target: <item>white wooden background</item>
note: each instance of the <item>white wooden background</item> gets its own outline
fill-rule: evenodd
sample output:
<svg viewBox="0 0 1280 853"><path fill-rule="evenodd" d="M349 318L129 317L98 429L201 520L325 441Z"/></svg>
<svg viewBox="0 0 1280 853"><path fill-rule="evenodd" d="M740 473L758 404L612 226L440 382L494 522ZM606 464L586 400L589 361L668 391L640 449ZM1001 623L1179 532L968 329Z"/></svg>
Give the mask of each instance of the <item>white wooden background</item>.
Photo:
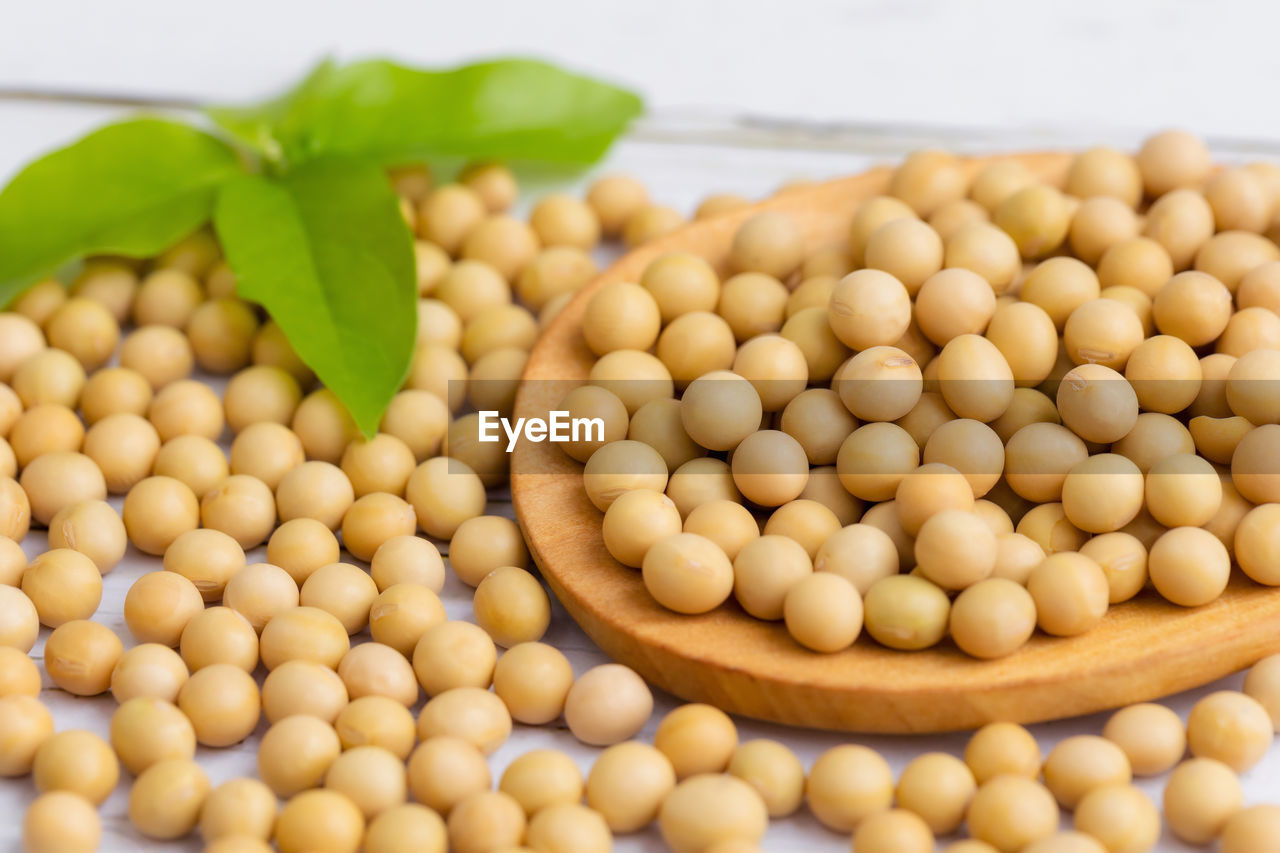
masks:
<svg viewBox="0 0 1280 853"><path fill-rule="evenodd" d="M536 54L628 83L646 93L656 117L615 149L602 169L625 169L647 180L657 198L687 210L709 192L734 191L760 196L788 179L854 172L904 147L925 142L1006 149L1102 139L1128 145L1152 128L1184 125L1214 138L1223 154L1280 149L1280 112L1270 104L1280 62L1272 48L1280 7L1267 3L1158 2L1045 4L892 0L856 3L827 0L708 2L657 0L636 4L565 0L494 2L274 2L234 0L205 4L126 0L105 4L59 0L0 2L0 87L103 91L201 99L241 99L272 91L326 52L346 57L385 54L428 65L509 53ZM0 177L30 157L119 113L110 109L0 102ZM741 721L742 738L773 737L789 743L808 764L828 746L854 739L882 750L896 769L923 750L961 751L964 736L851 738ZM806 814L771 826L766 851L847 851L848 837L828 833ZM571 752L586 771L597 750L580 746L563 729L518 727L511 741L494 756L495 780L507 762L526 750L550 745ZM130 643L120 613L130 582L160 562L132 552L107 579L100 616ZM46 689L59 728L85 727L106 736L111 699L78 699ZM107 850L200 849L196 840L165 846L140 841L123 816L128 792L124 783L105 806ZM21 812L32 796L28 780L0 781L0 853L17 852ZM559 610L548 640L567 652L579 672L604 658ZM201 750L200 759L215 782L254 771L252 742L227 750ZM1279 747L1244 779L1249 801L1275 800L1280 789ZM1100 731L1104 716L1033 727L1046 751L1063 736ZM451 579L444 596L451 617L469 617L470 591ZM742 116L800 121L798 125L747 132L730 120ZM659 850L656 833L618 839L618 851ZM851 123L850 131L834 138L807 123ZM1168 700L1182 715L1208 688ZM647 734L673 700L661 696ZM1158 803L1161 782L1143 781L1140 785ZM34 554L44 543L34 532L25 545ZM1159 850L1192 850L1166 838ZM1214 686L1239 686L1238 675Z"/></svg>

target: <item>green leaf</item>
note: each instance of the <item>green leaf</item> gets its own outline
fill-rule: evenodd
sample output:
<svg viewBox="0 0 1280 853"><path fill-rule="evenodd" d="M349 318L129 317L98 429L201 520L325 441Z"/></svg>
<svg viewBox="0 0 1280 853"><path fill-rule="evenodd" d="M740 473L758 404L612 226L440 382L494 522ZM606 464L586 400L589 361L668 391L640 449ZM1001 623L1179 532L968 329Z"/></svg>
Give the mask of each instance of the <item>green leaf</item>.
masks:
<svg viewBox="0 0 1280 853"><path fill-rule="evenodd" d="M138 257L155 255L208 220L216 186L242 170L236 153L222 141L189 126L157 118L141 118L104 127L68 147L53 152L27 165L0 193L0 305L5 305L24 289L67 262L96 252Z"/></svg>
<svg viewBox="0 0 1280 853"><path fill-rule="evenodd" d="M320 156L339 155L373 159L386 165L443 156L579 164L594 162L643 109L642 100L633 92L534 60L512 59L486 62L446 71L415 70L382 60L365 61L338 68L328 66L310 77L294 93L261 108L257 133L267 124L274 126L270 136L287 162L300 162Z"/></svg>
<svg viewBox="0 0 1280 853"><path fill-rule="evenodd" d="M237 277L239 295L263 305L280 326L298 354L345 404L366 437L376 432L382 413L406 377L416 339L416 288L412 239L385 175L377 166L345 160L326 159L304 164L280 178L244 176L226 183L218 195L213 221L228 261Z"/></svg>
<svg viewBox="0 0 1280 853"><path fill-rule="evenodd" d="M247 107L229 106L215 106L204 109L206 116L234 138L248 146L269 162L280 163L284 154L280 142L276 137L276 128L289 114L299 117L308 114L337 67L332 59L325 58L297 84L284 93L263 103Z"/></svg>

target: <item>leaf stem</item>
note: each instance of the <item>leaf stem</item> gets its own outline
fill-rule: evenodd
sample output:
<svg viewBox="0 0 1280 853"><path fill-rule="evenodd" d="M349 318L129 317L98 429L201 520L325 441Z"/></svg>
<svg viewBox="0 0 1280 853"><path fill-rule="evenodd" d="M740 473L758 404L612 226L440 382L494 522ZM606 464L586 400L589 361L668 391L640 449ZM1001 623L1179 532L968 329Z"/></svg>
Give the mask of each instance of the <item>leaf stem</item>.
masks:
<svg viewBox="0 0 1280 853"><path fill-rule="evenodd" d="M179 96L152 96L118 92L56 89L37 87L12 87L0 86L0 101L34 102L145 108L185 111L199 111L204 107L199 99Z"/></svg>

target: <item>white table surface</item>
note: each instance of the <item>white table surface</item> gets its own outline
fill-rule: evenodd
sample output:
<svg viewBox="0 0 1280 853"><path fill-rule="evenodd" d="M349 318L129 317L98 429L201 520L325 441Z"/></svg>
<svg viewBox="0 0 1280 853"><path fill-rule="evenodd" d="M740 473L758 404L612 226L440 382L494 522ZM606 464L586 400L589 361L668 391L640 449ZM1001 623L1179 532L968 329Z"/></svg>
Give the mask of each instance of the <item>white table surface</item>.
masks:
<svg viewBox="0 0 1280 853"><path fill-rule="evenodd" d="M134 0L105 4L48 1L0 7L0 86L86 89L201 98L244 98L276 88L322 52L351 56L386 53L430 65L501 53L534 53L623 80L645 91L660 117L615 149L600 170L623 169L644 178L658 199L689 211L703 195L722 190L760 196L790 178L824 178L865 168L902 141L852 137L843 152L819 142L780 149L652 142L690 119L718 131L720 118L744 114L827 121L904 122L1008 129L976 138L1004 150L1056 140L1064 144L1098 138L1129 144L1148 128L1180 124L1224 140L1280 140L1280 112L1268 107L1263 87L1277 66L1271 43L1280 8L1256 2L1210 4L1139 2L1054 4L897 2L695 3L657 0L642 4L574 2L427 4L382 0L361 5L326 2L179 4ZM0 177L26 159L120 113L112 109L0 102ZM961 751L965 736L855 737L811 732L741 720L741 738L770 737L788 742L809 765L822 749L855 740L882 750L896 770L921 751ZM512 757L549 745L567 751L587 770L598 750L580 745L561 727L520 727L492 760L495 780ZM825 831L807 814L772 824L764 848L771 851L847 851L849 838ZM44 693L60 728L84 727L106 736L111 698L79 699L49 687ZM106 579L99 616L131 645L120 611L130 582L160 562L133 552ZM199 849L198 840L161 846L140 840L126 820L127 780L104 805L105 850ZM27 779L0 781L0 853L17 850L21 811L34 795ZM548 641L566 651L578 672L606 659L558 608ZM228 750L200 750L199 758L215 782L254 772L253 740ZM1280 746L1243 778L1249 802L1276 800L1280 787ZM1032 727L1045 750L1071 734L1100 732L1103 715ZM470 591L452 577L443 594L451 618L470 618ZM1166 701L1184 717L1196 698L1214 688L1240 686L1237 676ZM655 832L618 838L618 851L661 850ZM1163 780L1141 780L1139 785L1158 803ZM661 695L646 736L674 700ZM44 544L43 533L33 532L24 545L34 555ZM1160 851L1193 850L1166 837Z"/></svg>

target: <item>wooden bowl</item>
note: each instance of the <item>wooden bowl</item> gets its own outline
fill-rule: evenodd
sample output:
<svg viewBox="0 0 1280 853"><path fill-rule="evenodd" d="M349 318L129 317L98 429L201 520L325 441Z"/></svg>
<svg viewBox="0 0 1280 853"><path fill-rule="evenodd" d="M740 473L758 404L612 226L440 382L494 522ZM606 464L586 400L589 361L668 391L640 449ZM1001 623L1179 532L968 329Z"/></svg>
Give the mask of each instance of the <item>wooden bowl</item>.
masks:
<svg viewBox="0 0 1280 853"><path fill-rule="evenodd" d="M602 514L588 501L581 482L582 467L552 443L519 442L512 458L512 492L517 516L543 576L577 623L612 658L632 667L653 684L685 700L707 702L733 713L799 726L865 732L908 733L969 729L994 720L1033 722L1078 715L1160 697L1218 679L1280 649L1280 593L1236 578L1219 601L1193 610L1175 607L1149 592L1112 609L1098 628L1077 638L1059 639L1038 634L1016 654L994 662L970 659L948 643L930 650L909 653L882 648L863 635L851 649L835 654L817 654L797 646L781 624L754 620L732 602L701 616L681 616L659 606L644 589L639 572L617 563L605 550L601 532ZM741 221L762 210L786 211L803 227L810 250L843 240L853 211L863 199L886 192L890 172L883 168L797 192L690 226L626 255L567 306L533 350L516 404L517 416L545 416L574 384L584 383L594 358L581 339L581 318L590 293L610 282L635 281L652 258L676 250L698 253L722 269L733 234ZM1066 153L1020 155L1026 165L1047 181L1062 177L1070 158ZM966 161L975 172L984 160Z"/></svg>

